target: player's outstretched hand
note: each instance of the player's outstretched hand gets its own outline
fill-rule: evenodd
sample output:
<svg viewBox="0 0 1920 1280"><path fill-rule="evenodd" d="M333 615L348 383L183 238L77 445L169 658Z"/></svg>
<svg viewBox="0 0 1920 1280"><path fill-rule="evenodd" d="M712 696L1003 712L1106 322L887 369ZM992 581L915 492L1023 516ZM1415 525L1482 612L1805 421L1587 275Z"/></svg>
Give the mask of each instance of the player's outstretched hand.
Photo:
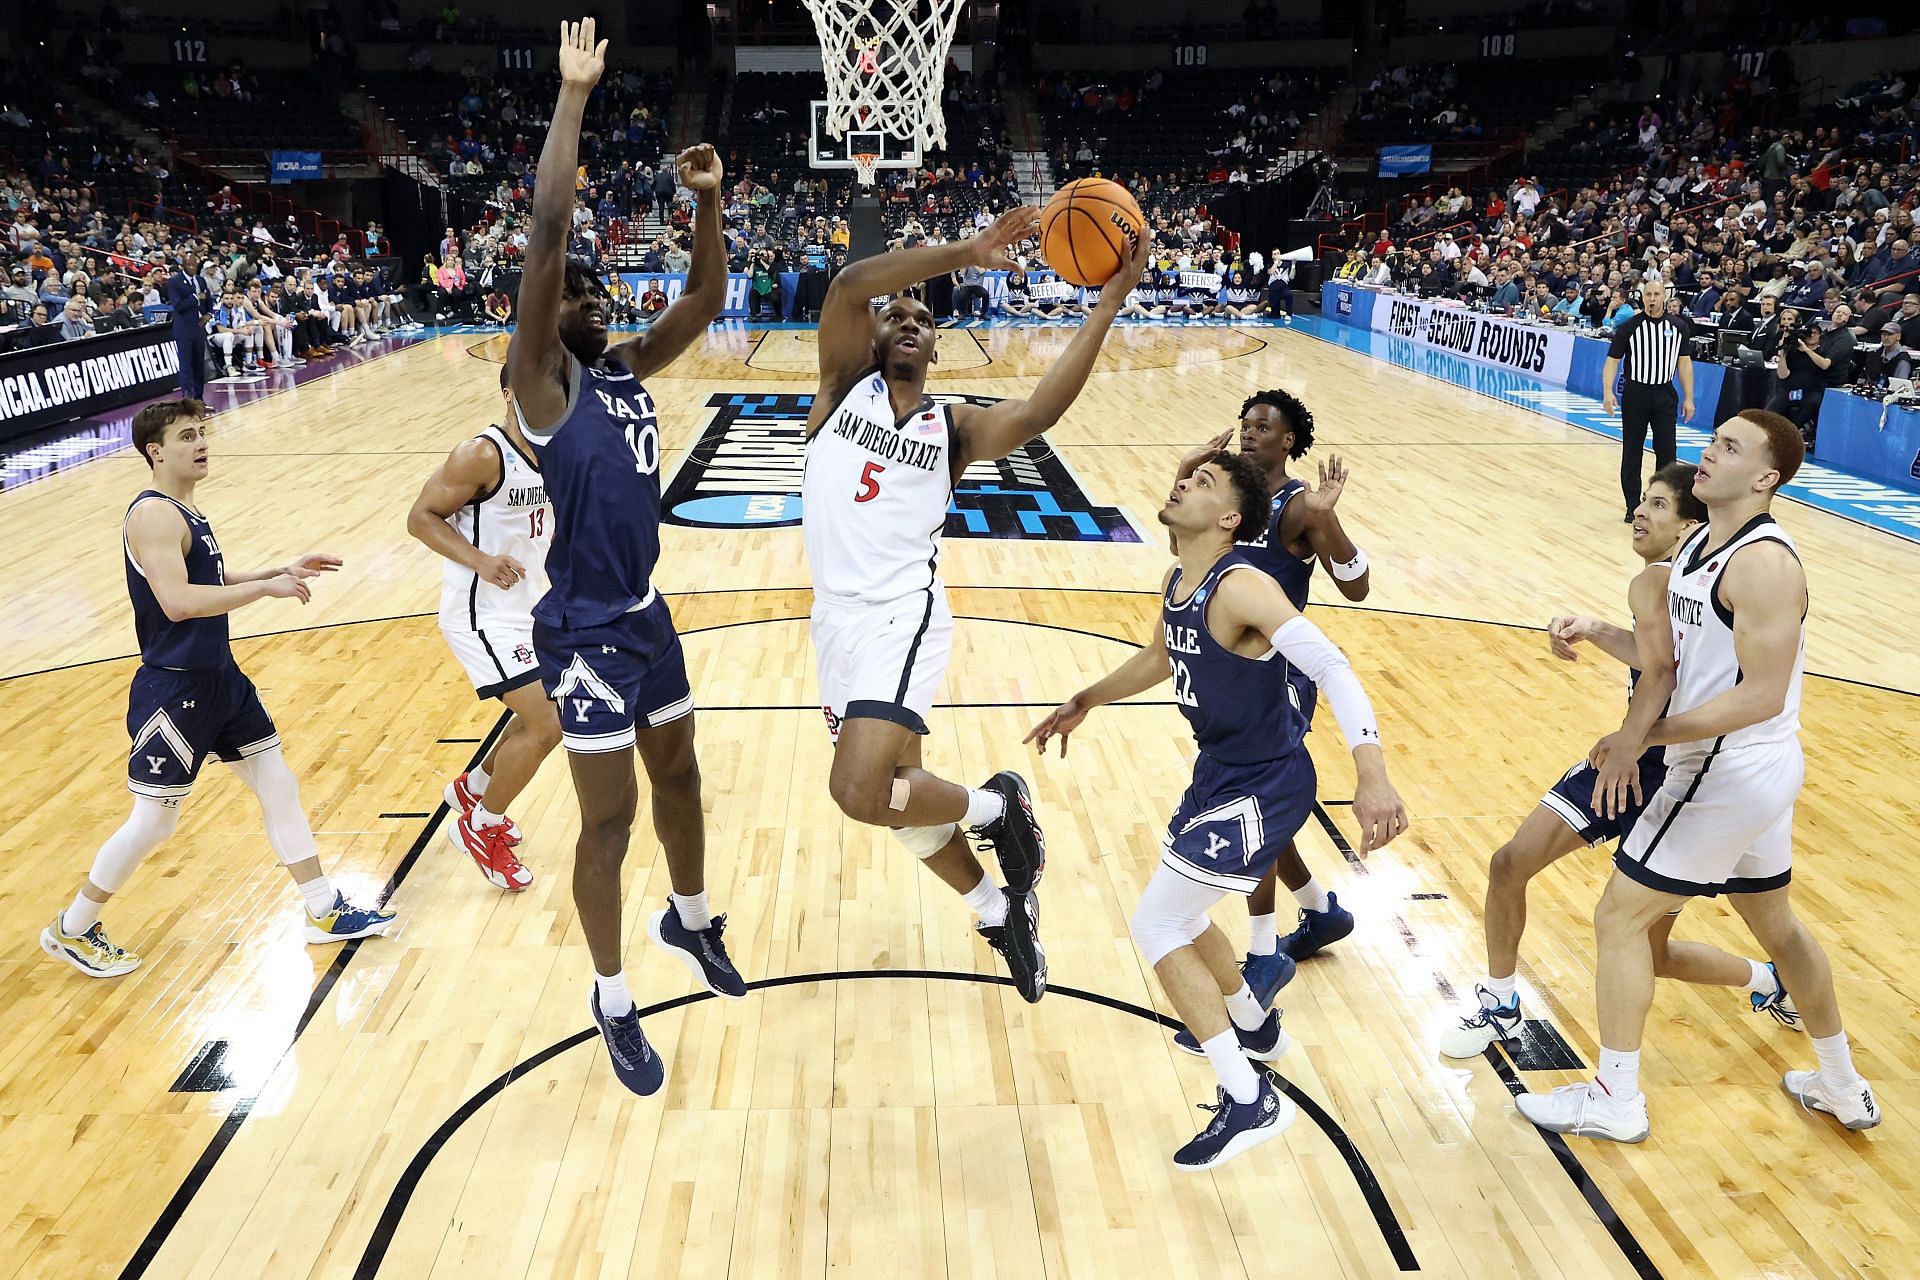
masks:
<svg viewBox="0 0 1920 1280"><path fill-rule="evenodd" d="M1090 709L1082 705L1077 696L1059 706L1029 732L1022 742L1035 744L1039 752L1043 755L1050 739L1058 737L1060 745L1060 753L1063 758L1066 754L1069 736L1085 719Z"/></svg>
<svg viewBox="0 0 1920 1280"><path fill-rule="evenodd" d="M1357 782L1352 809L1360 829L1361 843L1358 851L1362 856L1391 842L1407 829L1409 821L1405 807L1395 789L1382 773L1378 776L1363 774Z"/></svg>
<svg viewBox="0 0 1920 1280"><path fill-rule="evenodd" d="M503 590L510 589L526 578L527 572L517 560L508 556L486 556L477 574L480 578Z"/></svg>
<svg viewBox="0 0 1920 1280"><path fill-rule="evenodd" d="M341 568L343 562L340 558L324 553L306 553L293 561L283 572L302 578L313 577L325 572L333 572Z"/></svg>
<svg viewBox="0 0 1920 1280"><path fill-rule="evenodd" d="M1117 308L1142 278L1152 256L1153 244L1151 228L1144 228L1134 237L1133 250L1128 259L1102 287L1100 299L1103 303L1110 302Z"/></svg>
<svg viewBox="0 0 1920 1280"><path fill-rule="evenodd" d="M1318 463L1319 486L1310 488L1300 496L1308 511L1323 515L1332 511L1340 498L1349 475L1346 465L1338 455L1331 455Z"/></svg>
<svg viewBox="0 0 1920 1280"><path fill-rule="evenodd" d="M264 591L267 597L295 599L304 604L310 600L311 591L306 581L290 572L285 572L265 581Z"/></svg>
<svg viewBox="0 0 1920 1280"><path fill-rule="evenodd" d="M685 149L676 158L677 175L681 184L696 193L720 187L724 172L722 162L712 144L701 143Z"/></svg>
<svg viewBox="0 0 1920 1280"><path fill-rule="evenodd" d="M1002 269L1014 265L1010 247L1037 234L1039 209L1030 205L1022 205L1003 213L987 228L969 242L972 252L971 263L988 270Z"/></svg>
<svg viewBox="0 0 1920 1280"><path fill-rule="evenodd" d="M1579 658L1575 645L1588 638L1590 633L1585 624L1588 620L1577 616L1563 615L1551 619L1548 629L1551 651L1554 656L1570 662L1577 662Z"/></svg>
<svg viewBox="0 0 1920 1280"><path fill-rule="evenodd" d="M573 24L563 21L560 25L560 42L558 66L563 84L592 88L603 74L608 41L596 40L596 23L592 16Z"/></svg>
<svg viewBox="0 0 1920 1280"><path fill-rule="evenodd" d="M1212 459L1214 455L1227 448L1237 432L1231 428L1220 433L1205 443L1183 455L1179 470L1179 477L1183 479L1189 476L1200 467Z"/></svg>

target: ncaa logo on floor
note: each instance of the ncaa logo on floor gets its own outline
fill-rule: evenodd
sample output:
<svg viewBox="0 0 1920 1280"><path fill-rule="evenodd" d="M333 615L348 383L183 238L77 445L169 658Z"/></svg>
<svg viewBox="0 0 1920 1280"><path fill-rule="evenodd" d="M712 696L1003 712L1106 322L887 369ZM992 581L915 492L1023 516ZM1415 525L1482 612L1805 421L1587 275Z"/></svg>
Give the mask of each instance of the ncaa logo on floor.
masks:
<svg viewBox="0 0 1920 1280"><path fill-rule="evenodd" d="M714 413L689 456L669 485L663 500L666 523L703 528L792 527L801 523L801 487L805 464L805 423L814 396L804 393L718 393L707 401ZM1142 542L1139 527L1119 508L1094 505L1074 474L1043 436L1001 461L973 463L957 483L944 530L944 536L1095 542ZM930 398L937 404L992 405L998 398L937 393Z"/></svg>

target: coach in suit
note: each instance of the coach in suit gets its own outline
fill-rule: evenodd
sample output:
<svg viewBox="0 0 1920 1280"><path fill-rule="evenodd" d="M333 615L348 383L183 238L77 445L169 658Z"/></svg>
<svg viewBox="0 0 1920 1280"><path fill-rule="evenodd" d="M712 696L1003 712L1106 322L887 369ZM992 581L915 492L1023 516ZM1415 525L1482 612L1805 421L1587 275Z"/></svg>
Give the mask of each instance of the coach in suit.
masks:
<svg viewBox="0 0 1920 1280"><path fill-rule="evenodd" d="M163 297L172 311L172 334L178 357L182 396L195 400L203 399L206 376L206 346L205 319L215 303L199 273L200 262L197 254L189 251L167 280Z"/></svg>

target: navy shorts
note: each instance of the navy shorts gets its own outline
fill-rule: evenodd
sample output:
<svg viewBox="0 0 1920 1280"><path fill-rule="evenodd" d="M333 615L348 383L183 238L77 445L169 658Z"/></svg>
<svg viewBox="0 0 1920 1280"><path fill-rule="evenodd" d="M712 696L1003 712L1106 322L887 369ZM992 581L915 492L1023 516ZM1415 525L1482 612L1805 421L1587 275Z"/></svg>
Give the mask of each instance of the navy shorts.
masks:
<svg viewBox="0 0 1920 1280"><path fill-rule="evenodd" d="M1553 788L1542 797L1541 803L1560 817L1589 846L1616 839L1624 839L1631 831L1644 806L1660 788L1668 771L1662 750L1656 749L1644 753L1639 762L1642 802L1634 805L1629 797L1629 809L1617 818L1606 818L1593 808L1593 794L1598 771L1585 760L1573 766Z"/></svg>
<svg viewBox="0 0 1920 1280"><path fill-rule="evenodd" d="M1305 673L1289 664L1287 668L1286 678L1289 690L1289 700L1303 716L1310 732L1317 704L1317 686Z"/></svg>
<svg viewBox="0 0 1920 1280"><path fill-rule="evenodd" d="M693 705L682 647L664 599L656 596L650 605L598 627L556 628L535 620L532 640L544 689L558 706L565 748L579 753L602 753L633 748L638 726L657 727L691 714Z"/></svg>
<svg viewBox="0 0 1920 1280"><path fill-rule="evenodd" d="M130 684L127 726L132 743L128 763L128 786L135 794L173 801L189 795L205 756L211 753L231 763L278 745L278 733L251 680L233 663L217 669L178 670L141 665Z"/></svg>
<svg viewBox="0 0 1920 1280"><path fill-rule="evenodd" d="M1227 892L1250 894L1307 820L1316 799L1316 777L1310 755L1303 747L1280 759L1252 764L1228 764L1203 753L1196 758L1193 781L1169 822L1163 846L1162 864L1193 881Z"/></svg>

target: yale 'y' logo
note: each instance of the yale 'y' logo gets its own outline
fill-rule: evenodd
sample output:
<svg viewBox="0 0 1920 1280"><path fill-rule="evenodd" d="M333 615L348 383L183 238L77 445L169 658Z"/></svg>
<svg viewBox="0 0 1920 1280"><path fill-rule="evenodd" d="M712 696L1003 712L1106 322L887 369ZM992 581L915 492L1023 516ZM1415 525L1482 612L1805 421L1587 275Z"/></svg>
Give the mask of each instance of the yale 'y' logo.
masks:
<svg viewBox="0 0 1920 1280"><path fill-rule="evenodd" d="M154 756L150 755L146 757L152 775L159 775L168 758L164 756Z"/></svg>
<svg viewBox="0 0 1920 1280"><path fill-rule="evenodd" d="M1213 858L1222 850L1230 847L1230 843L1222 838L1218 832L1208 832L1208 846L1205 852L1207 857Z"/></svg>
<svg viewBox="0 0 1920 1280"><path fill-rule="evenodd" d="M587 713L593 704L593 699L572 699L575 710L577 722L585 723L587 719Z"/></svg>

